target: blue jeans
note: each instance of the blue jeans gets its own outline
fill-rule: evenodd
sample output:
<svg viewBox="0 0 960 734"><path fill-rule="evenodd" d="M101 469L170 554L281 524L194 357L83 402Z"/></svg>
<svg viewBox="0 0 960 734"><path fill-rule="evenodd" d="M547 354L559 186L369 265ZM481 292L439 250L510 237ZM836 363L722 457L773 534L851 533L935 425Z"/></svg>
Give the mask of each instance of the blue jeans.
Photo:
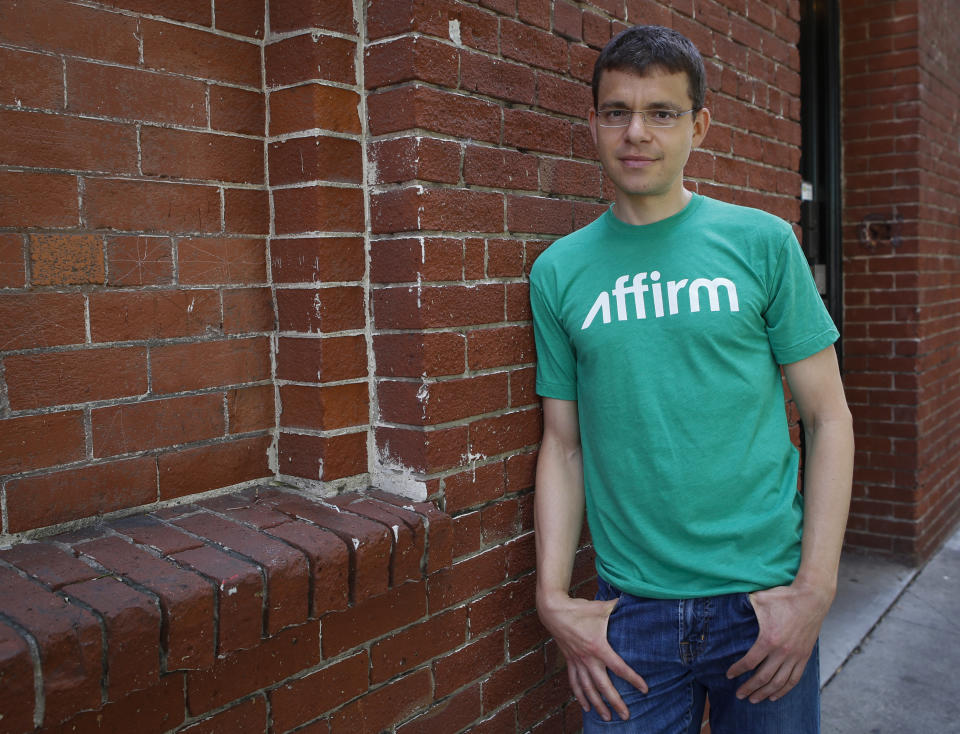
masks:
<svg viewBox="0 0 960 734"><path fill-rule="evenodd" d="M733 680L726 679L726 670L746 653L758 636L758 623L746 592L686 600L660 600L637 597L621 592L600 578L597 600L620 599L609 620L608 638L614 650L648 683L649 693L644 694L611 672L611 679L630 711L630 720L623 721L611 710L612 720L606 723L592 710L584 714L584 734L699 734L706 698L709 694L711 734L817 734L819 730L819 666L816 646L799 683L779 700L756 703L736 699L735 690L753 674L749 672Z"/></svg>

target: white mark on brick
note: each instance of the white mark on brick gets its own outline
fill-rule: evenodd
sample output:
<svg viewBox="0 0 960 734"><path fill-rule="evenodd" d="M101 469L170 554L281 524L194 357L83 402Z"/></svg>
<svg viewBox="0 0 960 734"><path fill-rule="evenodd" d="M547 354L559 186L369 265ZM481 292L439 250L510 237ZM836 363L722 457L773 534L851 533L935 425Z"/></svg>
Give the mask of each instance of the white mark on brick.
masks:
<svg viewBox="0 0 960 734"><path fill-rule="evenodd" d="M425 404L429 402L429 386L425 378L422 383L416 394L417 399L421 404Z"/></svg>
<svg viewBox="0 0 960 734"><path fill-rule="evenodd" d="M449 21L448 26L448 30L449 38L458 46L462 46L460 23L459 20L454 19Z"/></svg>
<svg viewBox="0 0 960 734"><path fill-rule="evenodd" d="M192 313L195 307L195 298L192 298L190 303L187 308L187 313Z"/></svg>
<svg viewBox="0 0 960 734"><path fill-rule="evenodd" d="M371 478L371 484L379 489L417 501L426 501L427 493L426 483L414 476L414 470L401 464L394 458L389 455L389 445L383 450L377 448L373 455Z"/></svg>
<svg viewBox="0 0 960 734"><path fill-rule="evenodd" d="M398 525L392 525L391 528L393 532L394 540L396 543L398 540L398 535L399 529Z"/></svg>
<svg viewBox="0 0 960 734"><path fill-rule="evenodd" d="M358 549L360 544L359 540L356 538L351 538L352 543L355 551L356 550Z"/></svg>

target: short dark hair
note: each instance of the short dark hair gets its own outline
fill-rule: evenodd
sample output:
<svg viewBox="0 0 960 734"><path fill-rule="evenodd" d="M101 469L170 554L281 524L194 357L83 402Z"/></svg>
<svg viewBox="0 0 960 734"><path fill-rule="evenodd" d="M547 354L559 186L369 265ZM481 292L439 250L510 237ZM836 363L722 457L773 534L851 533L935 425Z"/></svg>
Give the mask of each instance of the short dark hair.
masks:
<svg viewBox="0 0 960 734"><path fill-rule="evenodd" d="M603 49L595 64L592 85L594 108L597 108L599 83L603 72L610 70L631 72L643 76L656 69L674 73L682 72L687 74L689 85L689 94L693 102L693 110L703 109L706 91L705 70L703 60L696 46L686 37L673 29L651 25L642 25L625 29L612 38Z"/></svg>

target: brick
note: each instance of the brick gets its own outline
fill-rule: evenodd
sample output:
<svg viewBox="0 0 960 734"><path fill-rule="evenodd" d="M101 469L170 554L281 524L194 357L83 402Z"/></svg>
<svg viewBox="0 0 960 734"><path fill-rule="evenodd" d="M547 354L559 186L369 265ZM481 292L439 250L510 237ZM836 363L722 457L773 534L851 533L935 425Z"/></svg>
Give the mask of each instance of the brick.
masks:
<svg viewBox="0 0 960 734"><path fill-rule="evenodd" d="M33 718L36 705L36 699L34 687L34 665L28 644L15 629L0 621L0 710L4 711L3 723L6 731L13 732L28 732L34 728Z"/></svg>
<svg viewBox="0 0 960 734"><path fill-rule="evenodd" d="M322 617L323 632L322 643L324 657L333 656L387 634L393 630L418 620L425 616L427 611L424 583L411 581L399 585L377 596L360 599L348 609L328 613Z"/></svg>
<svg viewBox="0 0 960 734"><path fill-rule="evenodd" d="M287 37L265 47L266 82L268 86L280 86L315 80L336 82L347 85L357 84L355 65L356 42L335 36L311 33Z"/></svg>
<svg viewBox="0 0 960 734"><path fill-rule="evenodd" d="M370 651L372 665L371 682L378 683L391 678L405 670L415 667L460 645L465 641L467 630L467 610L463 607L443 613L433 615L425 621L407 628L373 644Z"/></svg>
<svg viewBox="0 0 960 734"><path fill-rule="evenodd" d="M105 276L103 242L100 236L60 234L38 235L34 234L29 237L31 260L31 280L33 285L103 284Z"/></svg>
<svg viewBox="0 0 960 734"><path fill-rule="evenodd" d="M138 514L114 521L110 524L111 529L128 537L137 543L154 549L164 555L172 555L189 549L198 548L204 545L202 541L179 530L163 522L151 515Z"/></svg>
<svg viewBox="0 0 960 734"><path fill-rule="evenodd" d="M0 551L0 559L20 569L52 589L57 590L66 585L89 580L99 575L94 569L53 544L42 542L24 542Z"/></svg>
<svg viewBox="0 0 960 734"><path fill-rule="evenodd" d="M502 462L497 462L490 464L475 466L467 471L444 478L444 487L445 507L448 512L456 512L470 507L488 502L502 496L505 490L504 466Z"/></svg>
<svg viewBox="0 0 960 734"><path fill-rule="evenodd" d="M504 56L529 65L559 72L566 72L568 67L567 54L567 44L564 40L545 31L537 29L519 22L504 19L501 23L501 40ZM583 20L586 24L586 13Z"/></svg>
<svg viewBox="0 0 960 734"><path fill-rule="evenodd" d="M5 360L5 373L11 410L19 410L95 401L144 394L147 389L147 373L146 350L141 348L106 348L7 356Z"/></svg>
<svg viewBox="0 0 960 734"><path fill-rule="evenodd" d="M564 156L571 154L572 126L570 121L528 110L506 109L504 113L504 128L503 143L524 150L532 150Z"/></svg>
<svg viewBox="0 0 960 734"><path fill-rule="evenodd" d="M553 76L548 74L540 73L537 78L537 105L544 109L580 118L585 118L588 110L592 105L592 97L591 90L588 85ZM589 148L592 157L593 146L591 138Z"/></svg>
<svg viewBox="0 0 960 734"><path fill-rule="evenodd" d="M436 696L441 697L471 682L482 678L501 667L505 661L504 630L497 630L487 635L472 641L463 648L433 662L432 668L436 682Z"/></svg>
<svg viewBox="0 0 960 734"><path fill-rule="evenodd" d="M270 112L269 135L278 135L317 128L344 133L357 134L361 132L360 120L358 108L360 99L356 92L349 90L317 83L310 83L270 92L268 99Z"/></svg>
<svg viewBox="0 0 960 734"><path fill-rule="evenodd" d="M10 287L15 288L21 288L25 286L26 273L23 240L20 234L0 234L0 288Z"/></svg>
<svg viewBox="0 0 960 734"><path fill-rule="evenodd" d="M540 427L539 411L535 410L510 412L497 417L482 419L471 424L470 431L471 453L489 456L535 444L539 441Z"/></svg>
<svg viewBox="0 0 960 734"><path fill-rule="evenodd" d="M90 325L93 342L159 339L203 335L220 325L219 298L215 290L166 290L162 291L98 293L90 295Z"/></svg>
<svg viewBox="0 0 960 734"><path fill-rule="evenodd" d="M273 685L307 668L313 667L320 660L319 645L319 630L317 622L311 621L296 627L290 627L265 640L255 648L235 652L217 659L213 665L204 670L191 674L188 679L187 690L188 712L196 715L224 705L228 702Z"/></svg>
<svg viewBox="0 0 960 734"><path fill-rule="evenodd" d="M481 284L468 286L453 285L443 286L429 286L417 289L403 287L379 290L374 293L374 305L375 323L379 329L401 329L462 326L501 322L504 318L503 287L499 284Z"/></svg>
<svg viewBox="0 0 960 734"><path fill-rule="evenodd" d="M418 428L410 429L386 427L377 427L376 432L377 448L383 456L407 469L425 473L431 473L463 465L467 455L467 431L463 426L428 430Z"/></svg>
<svg viewBox="0 0 960 734"><path fill-rule="evenodd" d="M270 345L266 337L255 337L214 341L173 344L154 347L150 355L153 393L170 393L262 381L270 378Z"/></svg>
<svg viewBox="0 0 960 734"><path fill-rule="evenodd" d="M209 4L203 0L106 0L102 4L135 12L161 16L167 18L207 26L211 24L212 19Z"/></svg>
<svg viewBox="0 0 960 734"><path fill-rule="evenodd" d="M482 369L515 364L523 364L533 362L535 354L532 330L528 327L511 327L472 330L468 335L468 360L471 369Z"/></svg>
<svg viewBox="0 0 960 734"><path fill-rule="evenodd" d="M88 179L85 184L84 215L88 226L95 229L111 229L132 232L167 232L174 233L215 232L220 230L220 199L217 187L177 183L97 179Z"/></svg>
<svg viewBox="0 0 960 734"><path fill-rule="evenodd" d="M456 94L422 86L406 86L369 95L368 108L371 135L378 135L417 128L496 144L500 142L501 110L498 105L466 95Z"/></svg>
<svg viewBox="0 0 960 734"><path fill-rule="evenodd" d="M543 656L535 652L510 663L491 674L482 684L483 706L485 712L492 711L532 687L533 683L542 679L545 671Z"/></svg>
<svg viewBox="0 0 960 734"><path fill-rule="evenodd" d="M428 530L428 558L426 572L431 574L450 565L452 561L451 553L453 526L450 516L440 511L434 503L430 501L411 503L407 499L392 493L376 490L371 490L366 494L371 498L415 512L423 517Z"/></svg>
<svg viewBox="0 0 960 734"><path fill-rule="evenodd" d="M428 710L397 729L398 734L429 734L440 731L469 731L471 722L479 718L481 714L480 689L478 685L460 692L446 700L434 703Z"/></svg>
<svg viewBox="0 0 960 734"><path fill-rule="evenodd" d="M280 424L286 427L295 427L319 430L328 430L363 425L369 422L368 385L364 382L332 386L318 387L295 385L280 385L279 392L281 405Z"/></svg>
<svg viewBox="0 0 960 734"><path fill-rule="evenodd" d="M454 421L474 415L492 412L506 407L508 384L506 373L478 375L460 380L447 380L440 382L411 382L381 381L378 387L378 395L381 418L388 422L412 425L431 425Z"/></svg>
<svg viewBox="0 0 960 734"><path fill-rule="evenodd" d="M117 700L133 691L147 688L159 681L160 667L160 640L161 616L157 601L112 577L100 577L63 587L63 592L69 596L78 599L97 611L105 626L107 681L108 700Z"/></svg>
<svg viewBox="0 0 960 734"><path fill-rule="evenodd" d="M448 87L456 87L461 66L460 54L455 47L419 36L404 36L392 40L367 46L365 51L364 68L364 83L368 90L408 81L421 81Z"/></svg>
<svg viewBox="0 0 960 734"><path fill-rule="evenodd" d="M231 233L254 235L259 234L264 235L269 234L270 228L269 196L267 191L259 189L224 189L224 231Z"/></svg>
<svg viewBox="0 0 960 734"><path fill-rule="evenodd" d="M237 288L222 291L223 309L223 332L230 335L257 332L275 331L276 325L271 288Z"/></svg>
<svg viewBox="0 0 960 734"><path fill-rule="evenodd" d="M333 715L331 722L332 734L375 734L384 730L428 704L431 699L431 677L428 671L421 670L409 674L367 694L346 705Z"/></svg>
<svg viewBox="0 0 960 734"><path fill-rule="evenodd" d="M275 32L281 32L313 28L331 30L350 35L356 33L353 4L351 0L329 0L325 2L311 2L305 3L300 0L275 0L269 5L271 30Z"/></svg>
<svg viewBox="0 0 960 734"><path fill-rule="evenodd" d="M573 202L566 200L542 198L538 197L509 195L507 205L507 222L508 230L513 233L524 232L555 234L567 234L573 230Z"/></svg>
<svg viewBox="0 0 960 734"><path fill-rule="evenodd" d="M363 290L358 286L337 286L318 289L277 290L276 294L280 332L329 333L352 329L361 329L364 325Z"/></svg>
<svg viewBox="0 0 960 734"><path fill-rule="evenodd" d="M346 609L349 597L350 559L346 544L333 533L305 522L293 521L269 528L269 533L302 551L310 564L311 584L310 617L317 617L330 611Z"/></svg>
<svg viewBox="0 0 960 734"><path fill-rule="evenodd" d="M11 474L80 460L85 456L82 414L79 410L5 419L0 422L0 474Z"/></svg>
<svg viewBox="0 0 960 734"><path fill-rule="evenodd" d="M361 189L329 186L310 186L301 188L280 189L274 190L273 196L275 207L275 225L277 234L284 234L314 232L362 232L364 228L363 193Z"/></svg>
<svg viewBox="0 0 960 734"><path fill-rule="evenodd" d="M266 99L263 93L230 87L211 85L209 102L210 110L210 127L217 130L262 136L266 133Z"/></svg>
<svg viewBox="0 0 960 734"><path fill-rule="evenodd" d="M8 531L17 532L98 515L154 502L157 498L156 475L156 461L150 457L125 461L98 464L11 481L7 485Z"/></svg>
<svg viewBox="0 0 960 734"><path fill-rule="evenodd" d="M76 177L62 174L9 171L0 171L0 226L19 227L76 227L79 223L78 181Z"/></svg>
<svg viewBox="0 0 960 734"><path fill-rule="evenodd" d="M388 587L392 544L389 530L386 526L364 517L341 512L337 509L300 499L289 494L272 499L272 504L280 511L311 522L337 535L348 547L350 554L351 581L350 598L355 603L384 592Z"/></svg>
<svg viewBox="0 0 960 734"><path fill-rule="evenodd" d="M101 701L100 687L102 646L99 625L95 617L83 608L70 604L61 597L19 576L9 569L0 567L0 590L4 599L4 615L29 632L39 648L40 665L43 672L44 724L58 723L75 710L98 707Z"/></svg>
<svg viewBox="0 0 960 734"><path fill-rule="evenodd" d="M200 30L158 21L143 19L140 26L143 49L143 63L150 68L259 88L260 80L260 55L258 44L233 39Z"/></svg>
<svg viewBox="0 0 960 734"><path fill-rule="evenodd" d="M555 34L573 41L579 41L582 37L582 13L580 9L565 0L556 0L553 5L553 30Z"/></svg>
<svg viewBox="0 0 960 734"><path fill-rule="evenodd" d="M465 366L465 338L463 334L451 332L426 332L419 334L378 334L374 336L374 348L376 355L376 366L378 375L390 377L432 377L443 375L463 373Z"/></svg>
<svg viewBox="0 0 960 734"><path fill-rule="evenodd" d="M367 473L367 450L366 431L325 437L280 432L278 443L280 473L298 477L327 481Z"/></svg>
<svg viewBox="0 0 960 734"><path fill-rule="evenodd" d="M481 531L483 542L488 544L506 541L515 536L519 530L518 523L518 514L519 504L516 499L504 499L481 509Z"/></svg>
<svg viewBox="0 0 960 734"><path fill-rule="evenodd" d="M117 701L109 701L103 707L78 713L54 731L66 733L79 732L122 731L130 726L130 721L135 721L137 730L142 734L162 734L177 727L183 722L186 708L183 673L163 674L158 684L144 690L134 692Z"/></svg>
<svg viewBox="0 0 960 734"><path fill-rule="evenodd" d="M447 183L458 183L460 179L461 145L455 142L438 140L433 137L411 137L393 138L375 143L369 148L369 159L373 163L377 183L399 183L418 179L428 181Z"/></svg>
<svg viewBox="0 0 960 734"><path fill-rule="evenodd" d="M601 173L599 167L593 164L562 160L546 160L541 162L540 173L542 191L546 193L565 194L598 199L601 195Z"/></svg>
<svg viewBox="0 0 960 734"><path fill-rule="evenodd" d="M271 476L268 454L272 440L270 436L255 436L161 454L158 458L159 499L169 499Z"/></svg>
<svg viewBox="0 0 960 734"><path fill-rule="evenodd" d="M206 126L206 86L200 81L137 69L129 69L69 59L66 66L67 110L74 113L138 121L145 121L196 126Z"/></svg>
<svg viewBox="0 0 960 734"><path fill-rule="evenodd" d="M201 133L163 128L143 127L141 131L141 166L144 174L176 179L208 180L252 184L264 184L263 163L263 142L254 139L211 133Z"/></svg>
<svg viewBox="0 0 960 734"><path fill-rule="evenodd" d="M0 8L0 41L14 45L130 65L138 64L139 44L137 38L137 18L76 5L60 0L38 0L30 3L9 3Z"/></svg>
<svg viewBox="0 0 960 734"><path fill-rule="evenodd" d="M550 639L550 634L543 626L535 612L532 612L508 624L508 651L511 658L521 657L523 653L543 644Z"/></svg>
<svg viewBox="0 0 960 734"><path fill-rule="evenodd" d="M260 532L208 513L200 513L177 520L174 524L244 556L259 564L266 576L266 595L264 602L266 613L266 631L270 634L275 634L285 627L299 624L306 620L308 609L308 577L306 560L301 552Z"/></svg>
<svg viewBox="0 0 960 734"><path fill-rule="evenodd" d="M277 350L277 378L281 380L291 380L305 382L318 382L335 381L365 376L367 369L366 341L362 335L351 336L316 338L279 338Z"/></svg>
<svg viewBox="0 0 960 734"><path fill-rule="evenodd" d="M348 511L383 524L391 529L393 536L393 545L390 558L389 581L390 586L395 586L406 581L420 578L426 551L424 519L409 509L386 503L348 495L332 498L329 502Z"/></svg>
<svg viewBox="0 0 960 734"><path fill-rule="evenodd" d="M549 30L551 25L551 0L517 0L517 15L518 19L530 25Z"/></svg>
<svg viewBox="0 0 960 734"><path fill-rule="evenodd" d="M137 164L136 132L133 126L110 122L60 116L22 110L0 110L0 156L6 165L45 168L70 169L128 173L135 173Z"/></svg>
<svg viewBox="0 0 960 734"><path fill-rule="evenodd" d="M431 237L405 238L374 241L371 256L371 281L379 283L388 283L459 280L463 273L463 241L453 238Z"/></svg>
<svg viewBox="0 0 960 734"><path fill-rule="evenodd" d="M464 54L462 59L460 88L506 101L524 104L533 104L536 93L536 79L534 71L527 65L516 64L480 54Z"/></svg>
<svg viewBox="0 0 960 734"><path fill-rule="evenodd" d="M432 613L460 604L502 584L506 572L504 548L497 546L445 568L440 569L429 578L429 597L430 609Z"/></svg>
<svg viewBox="0 0 960 734"><path fill-rule="evenodd" d="M190 567L213 582L217 593L218 624L217 655L221 656L234 651L255 647L260 642L263 624L263 601L266 596L260 570L256 565L233 557L210 546L205 546L184 551L170 557L179 564Z"/></svg>
<svg viewBox="0 0 960 734"><path fill-rule="evenodd" d="M0 82L0 103L12 106L22 106L34 108L59 109L63 107L63 78L61 61L56 57L44 54L32 53L20 50L1 48L0 53L0 64L4 69L4 77Z"/></svg>
<svg viewBox="0 0 960 734"><path fill-rule="evenodd" d="M181 730L185 734L217 734L221 732L230 732L234 734L256 734L266 731L268 727L268 723L265 699L261 694L247 699L221 712L200 721Z"/></svg>
<svg viewBox="0 0 960 734"><path fill-rule="evenodd" d="M473 634L480 634L484 631L500 625L507 621L518 617L535 608L535 588L528 578L522 578L516 581L510 582L479 598L470 603L471 630Z"/></svg>
<svg viewBox="0 0 960 734"><path fill-rule="evenodd" d="M215 0L216 27L219 29L254 38L262 38L264 33L264 3L260 0Z"/></svg>
<svg viewBox="0 0 960 734"><path fill-rule="evenodd" d="M365 264L364 242L362 238L348 237L325 237L319 238L273 239L270 244L273 281L280 283L328 283L340 281L359 281L363 279Z"/></svg>
<svg viewBox="0 0 960 734"><path fill-rule="evenodd" d="M165 672L181 669L202 669L214 664L214 599L212 586L196 574L182 569L163 559L158 559L132 544L117 537L107 537L75 545L75 550L92 558L107 569L128 577L158 597L163 620L161 630L166 658Z"/></svg>
<svg viewBox="0 0 960 734"><path fill-rule="evenodd" d="M528 730L537 734L544 734L550 731L556 731L558 726L562 726L561 713L554 713L570 700L572 694L565 670L555 674L546 681L524 695L518 705L518 725L526 729L537 722L542 721L540 725Z"/></svg>
<svg viewBox="0 0 960 734"><path fill-rule="evenodd" d="M368 666L367 653L362 651L300 678L287 682L269 693L274 726L277 731L286 731L327 712L366 691L368 684Z"/></svg>
<svg viewBox="0 0 960 734"><path fill-rule="evenodd" d="M216 437L224 434L222 397L218 394L212 394L148 401L100 408L92 411L93 454L98 457L192 442Z"/></svg>
<svg viewBox="0 0 960 734"><path fill-rule="evenodd" d="M415 30L427 35L449 38L451 20L459 23L461 41L466 46L494 53L498 52L498 18L494 14L449 0L442 0L431 3L392 3L388 0L379 0L370 3L368 10L368 32L371 38L378 38L411 30Z"/></svg>
<svg viewBox="0 0 960 734"><path fill-rule="evenodd" d="M269 148L270 179L272 186L311 181L323 181L361 184L363 180L362 163L362 150L359 141L325 136L315 137L300 137L270 143Z"/></svg>
<svg viewBox="0 0 960 734"><path fill-rule="evenodd" d="M270 493L269 485L252 486L229 494L217 494L197 502L197 506L225 516L234 521L261 530L270 528L288 522L291 518L274 510L261 501L263 496Z"/></svg>
<svg viewBox="0 0 960 734"><path fill-rule="evenodd" d="M226 394L229 432L235 434L266 430L272 427L275 423L274 398L274 388L272 384L229 390Z"/></svg>
<svg viewBox="0 0 960 734"><path fill-rule="evenodd" d="M107 285L125 286L166 285L173 281L172 246L169 238L163 237L117 236L107 239Z"/></svg>
<svg viewBox="0 0 960 734"><path fill-rule="evenodd" d="M513 189L536 190L539 186L537 170L537 160L533 155L505 149L471 146L466 149L464 161L464 179L467 184Z"/></svg>

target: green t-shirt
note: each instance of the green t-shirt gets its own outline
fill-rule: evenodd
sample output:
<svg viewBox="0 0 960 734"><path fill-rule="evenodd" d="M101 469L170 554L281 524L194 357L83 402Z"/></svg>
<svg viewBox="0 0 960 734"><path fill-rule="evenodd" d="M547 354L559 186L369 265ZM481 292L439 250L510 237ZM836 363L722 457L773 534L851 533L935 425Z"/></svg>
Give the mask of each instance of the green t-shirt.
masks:
<svg viewBox="0 0 960 734"><path fill-rule="evenodd" d="M779 365L799 361L834 343L839 334L825 309L790 225L767 213L695 195L681 212L645 227L625 224L609 210L591 224L555 242L535 261L530 277L537 355L537 391L541 396L578 401L587 510L600 575L618 588L634 595L657 598L685 598L753 590L791 583L799 566L803 500L797 490L798 452L790 441Z"/></svg>

